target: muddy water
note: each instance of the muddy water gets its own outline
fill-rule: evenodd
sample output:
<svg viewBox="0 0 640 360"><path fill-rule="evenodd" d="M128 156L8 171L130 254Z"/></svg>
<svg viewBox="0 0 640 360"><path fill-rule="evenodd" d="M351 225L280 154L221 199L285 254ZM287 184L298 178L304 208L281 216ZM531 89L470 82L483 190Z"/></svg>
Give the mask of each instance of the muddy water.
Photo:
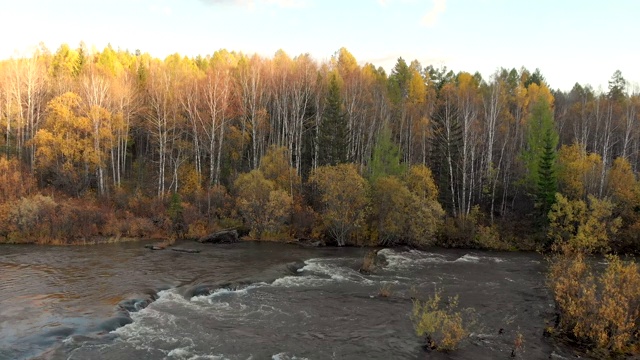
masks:
<svg viewBox="0 0 640 360"><path fill-rule="evenodd" d="M429 251L386 249L380 252L388 263L369 276L358 272L365 249L310 249L270 243L246 243L227 245L208 245L185 243L180 246L202 250L197 254L147 250L139 243L85 247L0 246L0 359L335 359L425 359L421 339L414 334L410 317L413 297L424 298L440 287L445 295L458 295L461 308L472 308L477 320L472 333L459 350L447 354L430 353L428 359L509 359L516 334L523 334L524 348L518 357L527 359L574 358L569 350L543 337L543 330L553 313L552 301L544 284L545 260L533 253L501 253L436 249ZM392 293L387 297L378 296L383 286Z"/></svg>

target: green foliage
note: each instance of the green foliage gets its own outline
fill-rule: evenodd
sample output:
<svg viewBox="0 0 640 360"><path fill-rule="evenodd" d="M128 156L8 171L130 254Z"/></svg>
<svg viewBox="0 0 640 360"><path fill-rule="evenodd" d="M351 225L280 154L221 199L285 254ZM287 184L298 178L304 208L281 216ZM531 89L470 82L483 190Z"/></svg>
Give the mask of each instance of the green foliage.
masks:
<svg viewBox="0 0 640 360"><path fill-rule="evenodd" d="M437 289L434 294L424 301L413 299L412 321L414 325L414 329L417 335L426 339L426 347L440 351L452 351L458 348L463 340L469 336L469 323L463 319L464 313L458 310L458 296L450 297L447 302L443 299L441 290Z"/></svg>
<svg viewBox="0 0 640 360"><path fill-rule="evenodd" d="M405 167L401 162L401 158L400 149L397 145L393 143L391 131L386 125L380 132L376 140L376 144L373 150L371 162L369 169L370 174L369 179L372 184L380 177L389 176L400 176L405 172Z"/></svg>
<svg viewBox="0 0 640 360"><path fill-rule="evenodd" d="M609 98L615 101L620 102L627 96L625 94L627 82L622 75L620 70L616 70L612 76L611 80L609 80L609 92L608 94Z"/></svg>
<svg viewBox="0 0 640 360"><path fill-rule="evenodd" d="M555 127L551 105L545 96L541 94L535 100L529 121L529 126L527 142L527 149L523 154L523 159L526 165L528 171L527 178L529 187L533 192L542 221L546 221L548 212L555 200L555 194L557 190L556 150L558 145L558 135ZM536 85L530 86L537 89Z"/></svg>
<svg viewBox="0 0 640 360"><path fill-rule="evenodd" d="M318 161L318 165L336 165L348 162L348 136L347 115L344 111L338 74L332 72L329 77L328 89L325 101L325 106L319 130L318 143L319 148Z"/></svg>
<svg viewBox="0 0 640 360"><path fill-rule="evenodd" d="M537 205L544 219L547 219L546 214L548 213L555 201L555 195L558 187L556 175L556 152L555 147L558 139L554 140L551 129L547 129L544 136L543 141L544 146L543 149L538 167L538 182L536 198L537 198Z"/></svg>
<svg viewBox="0 0 640 360"><path fill-rule="evenodd" d="M181 199L179 193L173 193L170 200L170 204L168 210L169 215L171 222L172 231L177 239L183 239L188 229L188 226L185 221L183 214L183 207Z"/></svg>

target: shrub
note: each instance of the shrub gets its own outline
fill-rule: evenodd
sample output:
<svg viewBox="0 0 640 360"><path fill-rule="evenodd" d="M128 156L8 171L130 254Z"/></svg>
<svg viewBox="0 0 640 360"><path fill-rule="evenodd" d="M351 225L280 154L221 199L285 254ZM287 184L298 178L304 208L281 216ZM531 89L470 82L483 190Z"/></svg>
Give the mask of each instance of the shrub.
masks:
<svg viewBox="0 0 640 360"><path fill-rule="evenodd" d="M260 238L267 232L274 234L286 233L285 226L290 220L293 202L292 198L285 190L277 189L273 181L265 179L260 170L254 170L248 173L240 175L234 184L236 190L238 195L236 200L238 208L246 222L250 227L254 237Z"/></svg>
<svg viewBox="0 0 640 360"><path fill-rule="evenodd" d="M556 203L552 206L548 216L550 222L549 237L553 243L552 246L555 251L567 246L574 251L589 252L603 252L609 249L609 242L621 226L621 218L612 216L613 205L609 200L605 199L600 200L592 196L588 196L588 203L581 200L570 200L558 193L556 197Z"/></svg>
<svg viewBox="0 0 640 360"><path fill-rule="evenodd" d="M379 296L382 297L387 298L391 296L392 295L392 291L390 283L385 283L380 287L379 292Z"/></svg>
<svg viewBox="0 0 640 360"><path fill-rule="evenodd" d="M366 252L364 258L363 257L363 262L359 270L362 273L367 274L371 274L375 269L375 262L377 254L377 250L371 250Z"/></svg>
<svg viewBox="0 0 640 360"><path fill-rule="evenodd" d="M585 262L583 254L579 252L568 252L556 257L550 266L549 279L558 312L557 330L574 340L586 344L593 349L610 354L640 353L640 341L638 337L640 330L640 273L638 265L632 262L624 262L616 256L607 256L608 263L605 270L599 275L594 274L592 267Z"/></svg>
<svg viewBox="0 0 640 360"><path fill-rule="evenodd" d="M412 318L415 331L417 335L425 338L427 348L442 351L452 351L459 347L460 343L469 336L468 324L465 324L463 312L458 310L458 297L449 297L447 304L443 300L441 290L436 290L433 296L430 296L425 302L415 299L413 301L413 305Z"/></svg>
<svg viewBox="0 0 640 360"><path fill-rule="evenodd" d="M313 171L309 180L318 190L321 208L319 212L322 217L324 228L331 238L336 241L338 246L343 246L361 229L365 226L364 214L368 205L366 180L360 175L354 164L340 164L342 165L320 167Z"/></svg>

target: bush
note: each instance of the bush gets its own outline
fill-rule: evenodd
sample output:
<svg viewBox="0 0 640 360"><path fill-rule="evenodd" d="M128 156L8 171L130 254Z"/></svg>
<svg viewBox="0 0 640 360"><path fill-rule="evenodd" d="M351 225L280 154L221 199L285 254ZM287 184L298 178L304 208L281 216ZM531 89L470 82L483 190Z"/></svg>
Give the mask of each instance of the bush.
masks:
<svg viewBox="0 0 640 360"><path fill-rule="evenodd" d="M458 310L458 296L450 297L447 304L443 300L441 290L436 290L433 296L431 296L423 302L414 298L413 303L412 319L415 331L417 335L425 338L427 348L442 351L452 351L459 347L460 343L470 335L469 324L463 319L464 313Z"/></svg>
<svg viewBox="0 0 640 360"><path fill-rule="evenodd" d="M548 216L550 222L549 237L553 243L552 246L555 251L568 246L573 251L579 251L588 253L595 252L606 252L610 247L609 243L621 226L621 218L612 216L613 204L607 199L598 199L592 196L588 196L588 202L580 200L570 200L558 193L556 197L556 203L552 206Z"/></svg>
<svg viewBox="0 0 640 360"><path fill-rule="evenodd" d="M320 198L318 212L320 213L325 231L339 246L343 246L354 239L358 231L365 227L365 213L368 205L367 190L367 181L359 174L355 164L342 164L334 166L322 166L313 171L308 181L317 189Z"/></svg>
<svg viewBox="0 0 640 360"><path fill-rule="evenodd" d="M608 263L605 270L599 275L594 274L592 267L585 262L582 252L568 252L556 257L550 267L549 280L558 312L557 327L560 333L575 341L585 344L592 349L611 355L629 353L640 354L640 341L638 336L640 332L640 273L638 265L632 262L624 262L616 256L607 256Z"/></svg>

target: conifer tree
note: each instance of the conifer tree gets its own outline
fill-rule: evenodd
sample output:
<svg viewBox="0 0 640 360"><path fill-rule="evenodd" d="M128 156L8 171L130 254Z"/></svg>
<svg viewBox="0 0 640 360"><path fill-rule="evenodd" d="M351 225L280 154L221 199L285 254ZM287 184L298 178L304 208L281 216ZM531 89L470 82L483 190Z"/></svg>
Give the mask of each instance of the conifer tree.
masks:
<svg viewBox="0 0 640 360"><path fill-rule="evenodd" d="M331 73L329 80L329 84L326 99L326 103L321 122L319 132L319 142L318 165L336 165L348 162L348 131L346 114L343 108L342 100L340 92L340 86L338 77L336 73Z"/></svg>
<svg viewBox="0 0 640 360"><path fill-rule="evenodd" d="M370 174L369 179L371 183L374 183L378 178L391 175L400 176L404 172L405 168L401 161L401 156L399 147L392 140L391 130L386 125L381 130L376 140L376 144L373 150L372 158L369 170Z"/></svg>
<svg viewBox="0 0 640 360"><path fill-rule="evenodd" d="M537 205L541 212L543 220L547 218L546 216L554 203L555 203L555 194L557 191L558 185L555 168L556 168L556 146L557 140L554 141L554 134L552 133L552 129L547 129L544 136L543 141L544 145L538 168L538 174Z"/></svg>

